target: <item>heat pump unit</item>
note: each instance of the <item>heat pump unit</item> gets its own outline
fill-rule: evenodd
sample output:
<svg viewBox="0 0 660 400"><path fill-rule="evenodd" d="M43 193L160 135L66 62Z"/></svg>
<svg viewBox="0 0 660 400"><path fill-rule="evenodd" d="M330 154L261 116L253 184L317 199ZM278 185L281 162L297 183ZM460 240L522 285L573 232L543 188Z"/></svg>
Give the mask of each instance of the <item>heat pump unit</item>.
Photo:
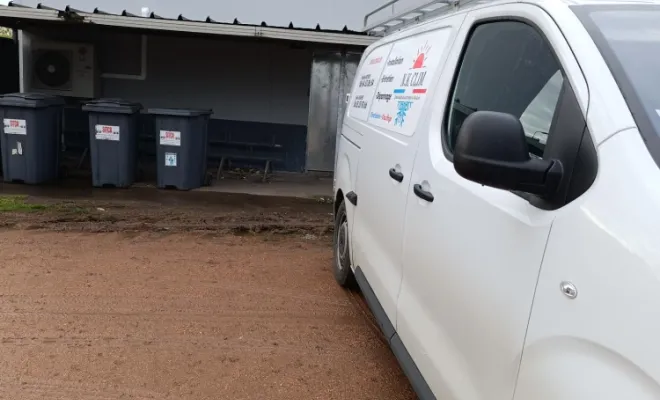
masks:
<svg viewBox="0 0 660 400"><path fill-rule="evenodd" d="M30 91L45 93L62 96L85 98L94 98L96 94L97 80L97 73L93 45L85 44L33 40L30 48L31 70Z"/></svg>

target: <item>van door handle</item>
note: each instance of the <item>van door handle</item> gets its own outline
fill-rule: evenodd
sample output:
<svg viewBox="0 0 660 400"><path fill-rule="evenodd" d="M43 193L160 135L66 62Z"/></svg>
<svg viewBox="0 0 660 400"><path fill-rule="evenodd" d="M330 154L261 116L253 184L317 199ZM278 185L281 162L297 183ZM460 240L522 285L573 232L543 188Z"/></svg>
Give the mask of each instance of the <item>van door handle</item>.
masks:
<svg viewBox="0 0 660 400"><path fill-rule="evenodd" d="M389 170L389 174L391 178L399 182L402 182L404 178L404 174L395 170L396 169L392 168Z"/></svg>
<svg viewBox="0 0 660 400"><path fill-rule="evenodd" d="M421 199L426 201L428 202L432 202L434 201L434 197L432 193L428 191L423 190L422 185L420 184L415 184L413 188L415 195Z"/></svg>

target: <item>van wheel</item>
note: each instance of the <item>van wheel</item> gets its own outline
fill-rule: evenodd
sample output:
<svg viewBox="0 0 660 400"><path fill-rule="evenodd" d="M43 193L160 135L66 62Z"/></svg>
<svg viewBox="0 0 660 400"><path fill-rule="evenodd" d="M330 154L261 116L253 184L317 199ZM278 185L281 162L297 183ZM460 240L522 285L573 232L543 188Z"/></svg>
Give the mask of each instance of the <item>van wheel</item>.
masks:
<svg viewBox="0 0 660 400"><path fill-rule="evenodd" d="M345 204L343 201L339 207L335 219L333 247L334 251L333 270L335 278L339 285L345 288L356 288L356 283L354 275L351 269L349 238L350 238Z"/></svg>

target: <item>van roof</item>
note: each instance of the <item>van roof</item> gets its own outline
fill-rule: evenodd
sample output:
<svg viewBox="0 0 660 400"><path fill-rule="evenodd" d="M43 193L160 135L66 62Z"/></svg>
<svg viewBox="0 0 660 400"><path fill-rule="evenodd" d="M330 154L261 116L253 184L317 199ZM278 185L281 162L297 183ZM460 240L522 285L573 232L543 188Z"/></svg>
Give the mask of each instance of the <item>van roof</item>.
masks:
<svg viewBox="0 0 660 400"><path fill-rule="evenodd" d="M659 4L659 0L561 0L565 3L572 5L587 5L594 4L592 5L605 4L629 4L633 3L646 4Z"/></svg>
<svg viewBox="0 0 660 400"><path fill-rule="evenodd" d="M547 2L549 0L419 0L412 6L410 1L402 0L391 0L364 16L364 31L371 35L384 36L393 32L397 32L420 23L430 21L458 10L490 4L517 2L535 4ZM660 0L554 0L568 5L627 4L660 4ZM401 4L406 2L407 6Z"/></svg>

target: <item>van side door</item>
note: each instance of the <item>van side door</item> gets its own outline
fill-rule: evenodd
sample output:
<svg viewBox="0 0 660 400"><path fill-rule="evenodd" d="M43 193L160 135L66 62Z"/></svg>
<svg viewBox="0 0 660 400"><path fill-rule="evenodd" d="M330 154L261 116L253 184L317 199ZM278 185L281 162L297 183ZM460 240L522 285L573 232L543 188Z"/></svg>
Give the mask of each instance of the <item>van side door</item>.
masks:
<svg viewBox="0 0 660 400"><path fill-rule="evenodd" d="M356 190L358 198L351 241L353 249L353 264L357 266L356 277L386 336L392 337L396 324L396 305L402 277L402 245L406 206L415 156L420 135L416 131L418 121L423 114L424 104L430 83L437 79L444 60L464 16L446 20L439 26L414 30L409 35L384 46L391 46L389 53L382 60L372 59L365 62L385 62L382 74L376 77L377 86L366 122L356 129L364 133L357 177Z"/></svg>
<svg viewBox="0 0 660 400"><path fill-rule="evenodd" d="M559 159L566 169L567 184L586 128L584 116L588 99L585 80L564 37L552 18L541 7L513 3L476 9L469 12L435 94L436 99L426 121L414 167L407 206L403 249L404 275L398 305L398 334L406 351L428 386L427 391L444 400L510 400L513 394L538 277L552 223L563 202L549 204L527 195L487 187L464 179L454 170L452 152L460 127L467 116L478 110L505 112L518 117L525 132L531 157Z"/></svg>

